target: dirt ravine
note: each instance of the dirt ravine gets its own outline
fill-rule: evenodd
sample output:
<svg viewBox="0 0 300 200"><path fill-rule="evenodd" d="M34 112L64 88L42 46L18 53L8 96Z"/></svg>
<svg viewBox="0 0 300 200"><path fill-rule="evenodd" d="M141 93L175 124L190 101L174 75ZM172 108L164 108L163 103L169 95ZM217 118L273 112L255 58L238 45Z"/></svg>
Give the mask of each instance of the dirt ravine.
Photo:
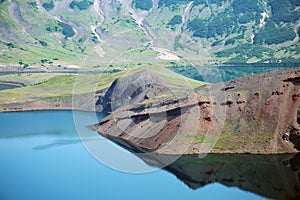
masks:
<svg viewBox="0 0 300 200"><path fill-rule="evenodd" d="M93 5L93 9L94 11L98 16L99 21L96 25L92 25L90 26L91 30L95 35L100 43L104 42L103 41L100 34L96 31L97 29L97 28L101 27L102 23L103 25L104 19L105 19L100 6L100 0L95 0Z"/></svg>
<svg viewBox="0 0 300 200"><path fill-rule="evenodd" d="M155 45L156 36L154 32L155 32L152 28L145 20L149 14L153 12L153 10L157 9L158 5L158 1L157 0L153 1L153 7L148 11L137 10L132 7L132 0L119 0L122 4L127 10L135 21L138 26L142 29L147 36L149 40L150 41L146 42L144 46L150 46L151 49L159 53L157 57L157 59L165 60L169 60L176 61L180 60L180 57L174 53L169 49L168 49L158 46ZM186 12L188 12L193 2L192 2L188 4L188 6Z"/></svg>
<svg viewBox="0 0 300 200"><path fill-rule="evenodd" d="M106 53L105 52L101 46L101 45L103 42L101 35L97 32L97 29L101 27L105 19L105 17L102 11L101 6L101 0L95 0L93 6L93 10L98 17L99 21L97 24L89 26L92 32L97 38L100 44L95 46L94 48L96 53L97 53L99 57L104 57Z"/></svg>
<svg viewBox="0 0 300 200"><path fill-rule="evenodd" d="M8 8L9 14L10 16L15 22L23 27L23 31L24 33L33 34L31 29L31 25L23 19L20 13L20 9L19 5L15 2L11 0L9 0L10 4L10 6Z"/></svg>
<svg viewBox="0 0 300 200"><path fill-rule="evenodd" d="M184 25L187 21L189 14L190 11L194 2L192 1L189 3L188 3L184 11L184 13L182 17L182 24Z"/></svg>
<svg viewBox="0 0 300 200"><path fill-rule="evenodd" d="M136 23L145 33L148 37L149 41L147 44L144 45L150 44L152 45L154 41L154 36L152 33L151 27L146 24L145 23L144 21L149 14L153 11L154 7L153 7L148 11L135 10L132 6L132 0L120 0L121 4L125 7L130 14L133 19L134 19Z"/></svg>

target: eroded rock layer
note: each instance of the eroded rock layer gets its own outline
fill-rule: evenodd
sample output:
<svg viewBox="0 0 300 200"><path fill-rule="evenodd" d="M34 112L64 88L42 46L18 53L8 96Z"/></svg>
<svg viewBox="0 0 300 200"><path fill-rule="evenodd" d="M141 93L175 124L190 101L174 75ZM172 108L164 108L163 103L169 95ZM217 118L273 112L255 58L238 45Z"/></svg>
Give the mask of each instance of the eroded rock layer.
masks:
<svg viewBox="0 0 300 200"><path fill-rule="evenodd" d="M243 153L247 152L256 153L272 153L295 152L300 149L299 121L300 91L300 69L287 69L243 77L227 82L201 86L188 94L179 98L167 98L157 101L142 101L116 109L112 114L94 126L100 134L126 147L139 152L149 152L175 154L183 154L217 152ZM140 94L145 95L143 91L150 93L150 89L144 87ZM140 96L135 96L136 100ZM159 90L163 92L168 90Z"/></svg>

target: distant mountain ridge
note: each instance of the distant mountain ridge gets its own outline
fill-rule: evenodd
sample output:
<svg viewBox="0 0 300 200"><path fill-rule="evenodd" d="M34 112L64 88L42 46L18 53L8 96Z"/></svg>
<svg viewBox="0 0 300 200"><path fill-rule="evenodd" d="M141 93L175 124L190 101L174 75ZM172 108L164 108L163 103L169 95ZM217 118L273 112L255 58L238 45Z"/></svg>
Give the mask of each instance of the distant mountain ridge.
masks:
<svg viewBox="0 0 300 200"><path fill-rule="evenodd" d="M0 0L0 63L7 64L18 64L22 66L33 65L73 64L95 66L112 62L133 65L157 62L178 62L186 60L198 64L243 63L300 63L300 48L299 44L300 24L300 1L294 0L152 0Z"/></svg>

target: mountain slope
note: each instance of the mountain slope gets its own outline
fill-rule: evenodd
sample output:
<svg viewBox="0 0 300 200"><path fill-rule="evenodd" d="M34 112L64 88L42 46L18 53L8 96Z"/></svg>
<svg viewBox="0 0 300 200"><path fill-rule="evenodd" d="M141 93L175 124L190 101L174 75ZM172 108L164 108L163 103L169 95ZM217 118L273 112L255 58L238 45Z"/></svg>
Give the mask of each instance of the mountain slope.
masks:
<svg viewBox="0 0 300 200"><path fill-rule="evenodd" d="M128 97L125 93L132 95L137 98L130 100L132 102L154 102L160 99L176 95L183 95L187 92L204 84L202 82L187 78L181 75L177 74L166 68L154 66L144 67L136 69L123 70L115 73L87 74L45 73L31 73L4 75L0 77L0 84L16 85L22 87L6 90L0 90L0 111L12 111L54 109L70 109L91 110L103 111L104 107L106 112L112 111L109 103L115 98L115 102L128 101ZM151 86L157 87L158 91L162 91L153 94ZM136 83L140 83L139 87L130 87ZM111 92L112 88L120 92ZM126 96L126 99L121 99L122 95ZM144 91L147 87L148 91ZM148 95L145 99L145 95Z"/></svg>
<svg viewBox="0 0 300 200"><path fill-rule="evenodd" d="M143 103L152 103L157 102L162 99L169 98L180 98L184 97L194 89L204 84L203 82L197 81L183 76L175 73L168 69L162 67L153 66L149 67L144 67L128 71L124 73L122 77L117 78L111 85L105 93L104 95L100 96L95 105L99 108L96 110L100 110L103 112L109 113L114 111L120 107L132 104Z"/></svg>
<svg viewBox="0 0 300 200"><path fill-rule="evenodd" d="M1 0L0 5L1 12L0 17L0 63L24 64L31 65L72 64L90 66L100 64L121 64L131 66L146 63L169 61L182 62L190 61L194 64L244 63L261 62L265 63L292 62L299 62L300 2L295 0L196 0L192 1L188 0L86 0Z"/></svg>

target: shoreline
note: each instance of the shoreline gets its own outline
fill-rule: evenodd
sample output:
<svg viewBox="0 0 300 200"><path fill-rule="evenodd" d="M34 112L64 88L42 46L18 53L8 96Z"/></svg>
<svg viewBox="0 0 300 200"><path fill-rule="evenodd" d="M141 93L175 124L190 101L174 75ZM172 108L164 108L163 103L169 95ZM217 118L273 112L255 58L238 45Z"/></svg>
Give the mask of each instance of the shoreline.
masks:
<svg viewBox="0 0 300 200"><path fill-rule="evenodd" d="M50 105L43 107L25 107L27 106L25 105L29 103L25 103L19 106L21 106L23 105L24 107L12 107L0 108L0 113L4 113L23 112L31 112L48 111L74 111L91 112L96 112L95 110L79 108L74 108L66 106L48 106ZM34 103L36 102L32 102L30 103ZM96 113L100 113L102 112L98 112ZM11 104L13 104L12 102Z"/></svg>
<svg viewBox="0 0 300 200"><path fill-rule="evenodd" d="M118 144L135 152L143 150L150 152L154 151L172 137L174 133L179 130L183 133L186 129L177 129L177 127L184 127L180 119L183 118L188 129L192 123L188 119L196 119L203 125L201 130L197 132L204 131L210 127L218 127L218 116L214 117L211 113L213 108L226 108L228 120L226 121L227 125L231 123L232 117L237 118L247 112L245 116L252 120L250 128L262 127L254 120L261 121L260 118L251 118L252 116L256 116L253 105L262 107L257 112L264 114L263 121L266 125L265 129L261 129L255 135L251 135L253 129L248 128L242 124L240 129L234 129L229 126L223 127L222 134L225 134L224 138L217 138L220 142L219 146L212 150L206 148L202 149L202 142L188 143L189 147L188 151L181 151L186 155L198 155L210 153L257 154L267 155L274 154L295 153L300 152L296 145L298 140L290 140L291 143L286 143L282 137L282 133L284 133L288 130L293 131L289 127L297 127L292 118L298 109L299 103L297 96L299 87L297 83L299 76L299 69L286 69L278 71L269 72L238 78L230 82L226 82L225 86L216 84L211 86L216 88L220 95L226 92L226 99L216 103L197 98L198 103L189 105L194 100L192 96L182 104L175 102L171 102L168 104L162 101L159 108L163 107L168 115L168 124L162 130L159 126L164 122L151 120L150 115L158 116L159 112L154 109L150 110L146 107L141 108L136 104L114 112L114 116L110 115L93 126L98 130L99 134ZM73 111L96 112L95 98L88 100L85 96L77 96L83 99L75 104L70 96L61 99L57 98L44 99L38 98L27 101L4 103L0 105L0 112L4 113L15 112L61 111ZM117 122L133 124L127 131L135 129L137 134L142 135L148 131L155 135L151 138L142 139L130 137L124 134L124 130L116 130ZM273 120L275 118L286 120L284 125L276 127L276 131L269 133L266 129L275 126ZM180 153L179 145L176 148L167 150L157 151L158 155L168 153L173 154ZM140 74L137 72L129 76L124 80L133 80ZM204 111L199 117L193 114L198 108ZM266 108L270 111L269 102L270 98L272 101L271 113L265 113ZM185 141L185 136L177 140L181 146ZM264 86L257 91L252 89L258 85ZM199 87L197 93L201 94L205 88ZM248 136L243 139L235 135L240 134ZM276 112L278 105L282 106L278 108L283 112ZM140 126L140 123L149 125L146 126ZM148 77L156 79L155 75ZM239 92L242 90L249 92L243 93ZM286 104L280 104L284 99ZM212 134L218 129L212 129ZM265 80L271 80L272 77L272 83ZM238 97L236 101L232 97ZM150 114L145 115L146 110ZM196 137L191 140L197 141ZM155 127L149 130L150 126ZM226 131L230 131L229 136ZM291 104L293 107L287 106ZM181 111L177 110L181 107ZM261 135L266 136L261 138Z"/></svg>
<svg viewBox="0 0 300 200"><path fill-rule="evenodd" d="M223 154L232 155L247 155L251 156L258 155L256 156L277 155L295 155L300 153L298 152L273 152L269 153L263 152L260 153L256 152L247 152L249 151L244 152L240 152L220 151L221 152L215 151L210 151L212 152L186 153L180 155L185 156L192 156L213 155L225 155ZM68 107L45 108L40 108L36 107L37 108L27 109L16 109L4 110L0 110L0 114L3 113L11 113L32 112L41 112L54 111L52 112L59 111L68 111L72 112L75 111L91 113L100 113L107 114L108 117L111 114L100 112L98 112L94 110L83 109L77 108L76 109ZM128 148L124 145L120 145L123 146L121 147L135 154L136 153L138 153L134 150L136 149ZM153 153L153 156L158 156L167 155L174 156L179 154L165 154ZM114 139L105 137L105 135L101 134L99 134L103 137L117 144L121 144L120 143L115 141ZM99 133L96 129L92 128L92 130ZM143 152L145 153L149 154L149 152ZM95 126L92 123L91 126ZM152 155L151 151L150 154Z"/></svg>
<svg viewBox="0 0 300 200"><path fill-rule="evenodd" d="M0 81L0 85L14 86L19 87L24 87L27 86L23 83L19 82L5 81Z"/></svg>
<svg viewBox="0 0 300 200"><path fill-rule="evenodd" d="M197 159L206 157L208 155L230 155L261 156L265 156L294 155L300 154L300 152L260 152L254 151L256 152L244 151L245 152L239 151L219 151L213 148L210 152L201 152L197 153L193 152L187 152L182 154L174 153L160 153L156 152L148 151L137 146L117 136L116 137L112 136L108 136L100 132L99 131L95 125L93 125L91 130L98 132L98 134L119 146L132 153L138 155L136 156L142 155L146 155L151 157L154 158L162 156L193 156L197 157Z"/></svg>
<svg viewBox="0 0 300 200"><path fill-rule="evenodd" d="M111 69L107 67L81 67L73 65L60 65L30 66L25 68L19 65L15 64L0 64L0 76L2 72L3 73L103 73L126 70L125 68L117 68ZM272 67L270 66L279 67L284 67L288 66L295 67L299 67L300 63L294 62L296 63L231 63L209 64L204 64L196 66L198 67L232 67L236 66L243 67ZM170 62L170 66L164 66L167 67L178 67L178 65L173 66ZM186 65L182 65L183 68ZM136 66L131 67L134 68L138 66Z"/></svg>
<svg viewBox="0 0 300 200"><path fill-rule="evenodd" d="M50 66L32 66L25 68L20 66L12 65L6 65L0 64L0 76L2 74L1 73L6 74L11 74L16 73L14 74L31 73L66 73L79 74L108 73L124 70L125 69L117 68L112 69L105 67L107 68L100 68L102 67L96 68L89 68L70 66L60 66L56 65Z"/></svg>

